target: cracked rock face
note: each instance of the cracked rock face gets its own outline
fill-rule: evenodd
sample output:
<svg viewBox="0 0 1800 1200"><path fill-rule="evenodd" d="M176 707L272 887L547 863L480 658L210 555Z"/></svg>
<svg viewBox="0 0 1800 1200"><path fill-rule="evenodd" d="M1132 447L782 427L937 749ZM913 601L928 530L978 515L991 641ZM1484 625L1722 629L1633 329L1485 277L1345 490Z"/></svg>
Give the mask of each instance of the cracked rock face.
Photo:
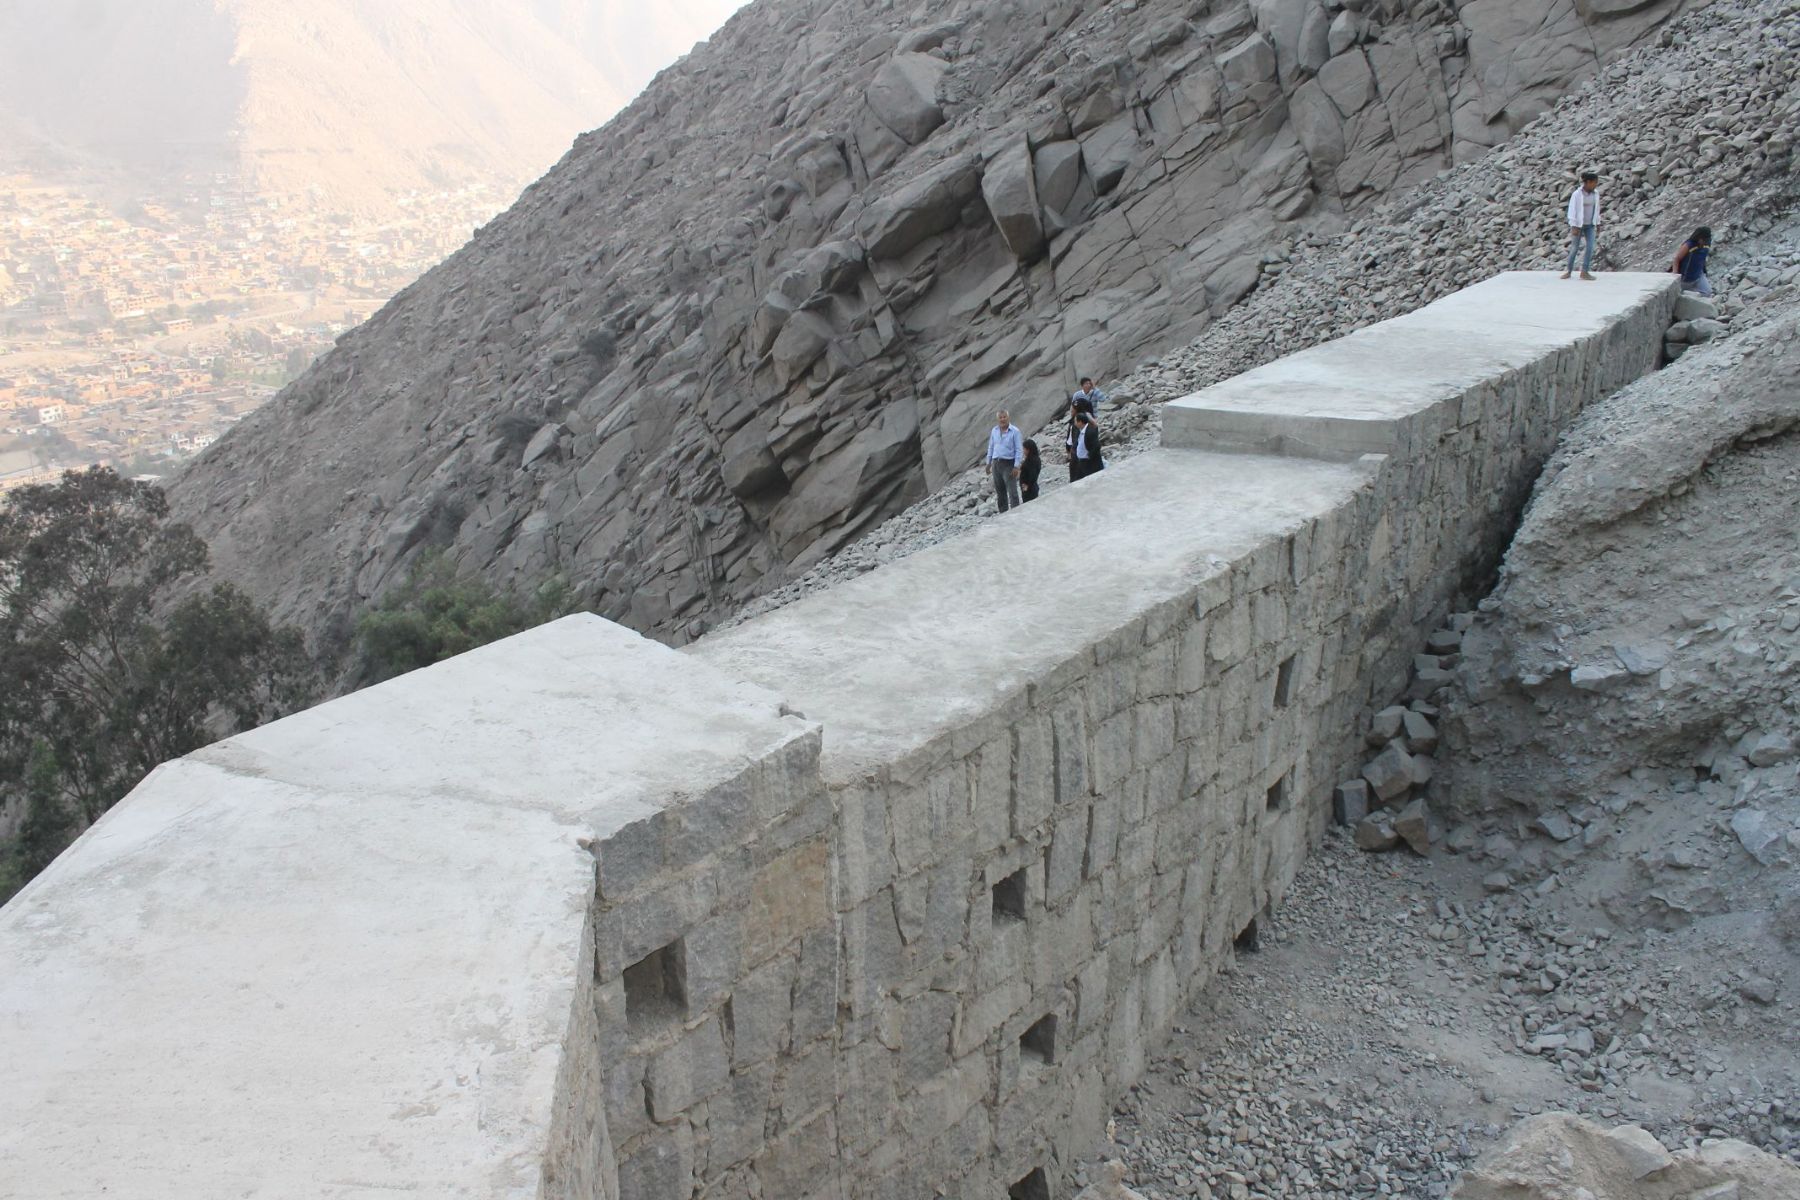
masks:
<svg viewBox="0 0 1800 1200"><path fill-rule="evenodd" d="M1407 189L1501 141L1610 56L1643 40L1690 0L1470 0L1466 3L1144 0L963 3L932 25L873 0L760 0L655 82L623 115L589 136L462 251L406 291L199 460L171 490L178 513L210 540L219 569L338 649L359 609L402 580L419 554L433 548L502 587L563 574L588 608L678 643L827 556L977 461L996 408L1033 430L1060 408L1078 375L1107 378L1190 338L1258 285L1265 254L1302 233L1341 230L1378 197Z"/></svg>

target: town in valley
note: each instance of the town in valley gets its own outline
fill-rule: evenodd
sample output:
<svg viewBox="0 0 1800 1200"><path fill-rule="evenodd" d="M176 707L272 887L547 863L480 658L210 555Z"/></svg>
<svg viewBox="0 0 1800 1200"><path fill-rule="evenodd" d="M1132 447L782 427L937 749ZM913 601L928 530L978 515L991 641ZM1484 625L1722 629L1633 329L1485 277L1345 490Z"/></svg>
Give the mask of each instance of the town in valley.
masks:
<svg viewBox="0 0 1800 1200"><path fill-rule="evenodd" d="M467 183L448 191L403 195L378 216L338 211L320 196L280 196L241 189L225 176L186 185L163 200L114 201L104 188L0 175L0 491L51 479L66 469L101 463L135 476L164 476L293 379L339 336L448 254L511 200L511 192L497 184Z"/></svg>

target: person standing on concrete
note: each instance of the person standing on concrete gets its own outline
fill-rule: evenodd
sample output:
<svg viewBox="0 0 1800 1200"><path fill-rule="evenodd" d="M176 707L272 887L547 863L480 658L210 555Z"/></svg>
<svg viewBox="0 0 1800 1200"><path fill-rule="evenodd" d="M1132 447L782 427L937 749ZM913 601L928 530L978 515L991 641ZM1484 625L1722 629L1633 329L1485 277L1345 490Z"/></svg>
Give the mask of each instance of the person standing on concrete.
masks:
<svg viewBox="0 0 1800 1200"><path fill-rule="evenodd" d="M1711 248L1711 228L1702 226L1696 229L1677 251L1672 269L1680 277L1682 291L1692 291L1703 297L1712 297L1714 293L1706 268Z"/></svg>
<svg viewBox="0 0 1800 1200"><path fill-rule="evenodd" d="M1084 406L1078 406L1075 417L1076 433L1071 452L1071 480L1079 480L1104 469L1098 426Z"/></svg>
<svg viewBox="0 0 1800 1200"><path fill-rule="evenodd" d="M1071 482L1081 477L1077 471L1077 461L1076 449L1078 437L1078 417L1085 413L1092 421L1092 407L1088 401L1078 398L1071 400L1069 420L1065 432L1065 448L1068 459L1069 478Z"/></svg>
<svg viewBox="0 0 1800 1200"><path fill-rule="evenodd" d="M1040 492L1039 483L1042 461L1037 443L1032 439L1024 439L1023 444L1024 457L1022 461L1019 479L1020 497L1021 503L1033 501L1039 497Z"/></svg>
<svg viewBox="0 0 1800 1200"><path fill-rule="evenodd" d="M1582 258L1580 279L1592 281L1595 277L1591 274L1597 239L1597 228L1600 222L1600 199L1597 191L1599 179L1595 172L1583 172L1580 183L1570 195L1567 207L1567 219L1571 233L1571 242L1566 269L1559 278L1569 279L1574 272L1577 258L1582 252L1585 244L1585 254Z"/></svg>
<svg viewBox="0 0 1800 1200"><path fill-rule="evenodd" d="M1019 481L1024 454L1021 433L1011 425L1008 410L998 411L996 425L990 432L986 460L995 488L999 511L1003 513L1021 503Z"/></svg>

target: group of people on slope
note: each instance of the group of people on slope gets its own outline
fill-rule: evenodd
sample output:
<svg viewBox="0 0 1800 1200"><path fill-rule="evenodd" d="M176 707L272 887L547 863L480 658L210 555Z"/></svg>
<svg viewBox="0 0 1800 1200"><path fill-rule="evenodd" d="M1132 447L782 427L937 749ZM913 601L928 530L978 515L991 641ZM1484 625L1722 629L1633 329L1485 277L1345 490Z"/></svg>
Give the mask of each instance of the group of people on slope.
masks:
<svg viewBox="0 0 1800 1200"><path fill-rule="evenodd" d="M1037 498L1042 461L1037 443L1011 424L1009 411L1001 410L989 435L986 462L995 490L1000 513ZM1072 393L1064 439L1071 482L1105 468L1097 411L1106 398L1090 377L1082 377L1079 389ZM1571 239L1563 280L1573 277L1579 261L1581 279L1591 281L1601 215L1598 172L1585 171L1568 199L1566 210ZM1682 288L1708 298L1715 293L1706 269L1712 248L1711 228L1701 225L1680 245L1670 270L1680 276Z"/></svg>
<svg viewBox="0 0 1800 1200"><path fill-rule="evenodd" d="M1599 176L1595 171L1582 172L1580 182L1568 197L1567 220L1572 235L1566 267L1560 278L1570 279L1580 258L1580 279L1593 281L1592 267L1596 249L1600 215ZM1707 273L1707 263L1712 247L1712 234L1709 227L1701 226L1690 235L1677 250L1671 270L1680 276L1682 289L1706 297L1713 296L1713 287Z"/></svg>
<svg viewBox="0 0 1800 1200"><path fill-rule="evenodd" d="M1038 498L1042 459L1036 440L1025 437L1011 422L1008 410L999 410L995 426L990 430L985 465L992 479L1000 513ZM1105 468L1097 412L1106 397L1091 377L1082 377L1078 391L1072 392L1064 441L1068 457L1069 479L1073 482Z"/></svg>

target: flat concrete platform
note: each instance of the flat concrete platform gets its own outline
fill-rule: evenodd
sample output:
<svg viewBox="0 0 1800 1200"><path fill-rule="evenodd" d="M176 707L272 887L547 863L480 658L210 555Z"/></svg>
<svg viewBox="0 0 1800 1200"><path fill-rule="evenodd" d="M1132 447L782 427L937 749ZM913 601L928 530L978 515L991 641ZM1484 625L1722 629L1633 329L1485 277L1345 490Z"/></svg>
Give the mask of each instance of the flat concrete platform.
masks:
<svg viewBox="0 0 1800 1200"><path fill-rule="evenodd" d="M1359 466L1277 457L1251 458L1159 449L1142 455L956 537L688 646L685 652L725 672L767 686L824 727L822 766L828 779L849 779L968 723L1124 625L1214 575L1264 541L1281 537L1349 496L1367 477Z"/></svg>
<svg viewBox="0 0 1800 1200"><path fill-rule="evenodd" d="M1605 273L1592 282L1559 279L1554 273L1511 272L1499 275L1415 311L1281 359L1165 405L1163 439L1164 446L1346 460L1368 453L1394 454L1405 448L1407 423L1486 381L1497 379L1583 337L1601 333L1627 313L1672 289L1672 277L1665 273Z"/></svg>
<svg viewBox="0 0 1800 1200"><path fill-rule="evenodd" d="M159 769L0 912L0 1196L21 1198L466 1197L536 1196L553 1118L563 1043L590 950L582 936L594 889L595 859L578 840L610 832L805 732L766 691L728 679L596 616L571 617L223 742Z"/></svg>

